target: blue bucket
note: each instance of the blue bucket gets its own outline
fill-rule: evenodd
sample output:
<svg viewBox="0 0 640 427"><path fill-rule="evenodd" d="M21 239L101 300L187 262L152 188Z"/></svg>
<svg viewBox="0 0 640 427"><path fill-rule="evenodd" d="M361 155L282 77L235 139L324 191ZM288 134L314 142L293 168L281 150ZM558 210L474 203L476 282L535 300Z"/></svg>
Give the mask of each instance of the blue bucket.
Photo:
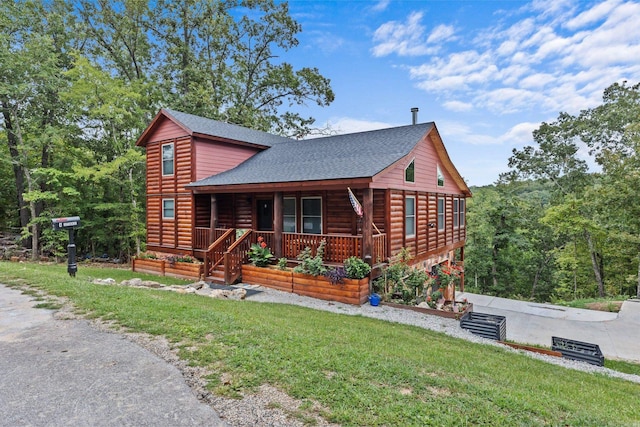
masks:
<svg viewBox="0 0 640 427"><path fill-rule="evenodd" d="M381 300L381 296L375 293L369 296L369 302L371 306L378 306Z"/></svg>

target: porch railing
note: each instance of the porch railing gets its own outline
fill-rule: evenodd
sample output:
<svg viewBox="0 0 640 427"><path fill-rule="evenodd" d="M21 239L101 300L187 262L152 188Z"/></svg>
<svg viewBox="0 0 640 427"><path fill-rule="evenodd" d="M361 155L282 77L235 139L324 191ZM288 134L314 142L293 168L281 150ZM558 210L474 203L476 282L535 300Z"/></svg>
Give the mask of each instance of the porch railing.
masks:
<svg viewBox="0 0 640 427"><path fill-rule="evenodd" d="M351 256L362 256L362 235L315 234L283 233L282 246L282 253L285 258L295 259L308 245L312 250L312 255L316 255L316 250L322 240L326 240L324 258L325 262L334 263L341 263L347 258ZM386 234L373 235L373 247L372 260L374 263L386 261ZM255 236L254 241L258 237L262 237L267 245L273 250L273 245L274 233L270 231L254 231Z"/></svg>
<svg viewBox="0 0 640 427"><path fill-rule="evenodd" d="M203 227L194 227L193 246L194 249L207 249L211 243L210 236L211 229ZM217 240L220 237L228 230L224 228L215 228L214 231L213 241Z"/></svg>
<svg viewBox="0 0 640 427"><path fill-rule="evenodd" d="M232 244L224 254L225 278L225 284L233 284L241 275L242 269L242 265L248 261L248 253L253 239L251 230L248 230Z"/></svg>
<svg viewBox="0 0 640 427"><path fill-rule="evenodd" d="M205 276L212 276L217 266L223 263L225 259L225 253L228 249L236 240L236 233L235 229L228 229L208 247L204 257L205 265Z"/></svg>
<svg viewBox="0 0 640 427"><path fill-rule="evenodd" d="M259 231L247 230L242 236L238 237L235 229L216 229L215 233L219 236L214 243L207 247L205 255L205 274L210 277L219 265L224 265L225 275L225 283L230 284L239 278L242 264L248 261L248 252L252 243L256 242L259 237L263 238L265 243L273 250L274 232L268 231ZM324 261L328 263L341 263L350 256L362 256L362 236L330 234L317 235L313 234L283 233L282 246L282 253L285 258L294 259L307 247L312 248L312 255L316 254L317 248L323 239L326 241ZM372 263L386 262L386 234L373 235L373 244Z"/></svg>

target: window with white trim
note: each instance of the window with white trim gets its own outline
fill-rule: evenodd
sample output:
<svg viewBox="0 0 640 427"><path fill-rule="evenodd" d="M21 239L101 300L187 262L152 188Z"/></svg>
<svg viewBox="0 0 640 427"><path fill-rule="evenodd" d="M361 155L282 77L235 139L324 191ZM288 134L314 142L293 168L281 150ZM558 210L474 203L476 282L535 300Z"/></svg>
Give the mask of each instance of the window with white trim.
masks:
<svg viewBox="0 0 640 427"><path fill-rule="evenodd" d="M466 217L465 204L466 200L464 198L460 198L462 199L459 199L459 226L461 227L465 227L465 215Z"/></svg>
<svg viewBox="0 0 640 427"><path fill-rule="evenodd" d="M438 230L441 231L445 229L445 199L443 198L438 198L437 207L437 208Z"/></svg>
<svg viewBox="0 0 640 427"><path fill-rule="evenodd" d="M162 175L174 175L174 144L172 143L162 145Z"/></svg>
<svg viewBox="0 0 640 427"><path fill-rule="evenodd" d="M437 186L439 187L443 187L445 184L444 180L444 176L438 164L437 169Z"/></svg>
<svg viewBox="0 0 640 427"><path fill-rule="evenodd" d="M301 199L302 205L302 232L309 234L322 234L322 201L321 197L308 197Z"/></svg>
<svg viewBox="0 0 640 427"><path fill-rule="evenodd" d="M295 233L297 228L296 202L296 197L285 197L283 201L283 231Z"/></svg>
<svg viewBox="0 0 640 427"><path fill-rule="evenodd" d="M175 200L173 199L163 199L162 202L162 218L165 219L174 219L175 217Z"/></svg>
<svg viewBox="0 0 640 427"><path fill-rule="evenodd" d="M415 236L416 221L415 196L407 196L405 199L405 233L406 237L411 237Z"/></svg>
<svg viewBox="0 0 640 427"><path fill-rule="evenodd" d="M405 168L405 182L415 183L415 160L412 160L409 165Z"/></svg>

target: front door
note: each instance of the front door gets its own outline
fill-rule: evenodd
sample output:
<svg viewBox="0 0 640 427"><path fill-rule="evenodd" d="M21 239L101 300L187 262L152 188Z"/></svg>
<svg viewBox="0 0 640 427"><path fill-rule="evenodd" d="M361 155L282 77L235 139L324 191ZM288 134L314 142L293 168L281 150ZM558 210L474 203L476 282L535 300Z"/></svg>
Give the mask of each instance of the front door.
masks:
<svg viewBox="0 0 640 427"><path fill-rule="evenodd" d="M257 199L257 229L260 231L273 231L273 199Z"/></svg>

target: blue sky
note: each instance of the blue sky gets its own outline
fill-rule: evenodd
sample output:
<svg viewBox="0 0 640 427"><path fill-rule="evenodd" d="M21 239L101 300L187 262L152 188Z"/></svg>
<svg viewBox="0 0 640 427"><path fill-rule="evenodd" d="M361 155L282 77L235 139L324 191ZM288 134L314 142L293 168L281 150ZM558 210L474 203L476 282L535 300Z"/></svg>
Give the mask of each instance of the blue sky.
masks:
<svg viewBox="0 0 640 427"><path fill-rule="evenodd" d="M640 1L574 1L558 0L510 1L329 1L293 0L289 2L291 15L303 26L298 38L301 43L283 57L297 68L305 66L317 67L324 76L330 78L337 99L327 108L310 107L302 112L312 115L319 126L329 124L333 130L343 133L411 124L410 107L419 107L419 122L435 121L451 158L469 185L486 185L495 182L500 172L508 170L507 163L513 149L532 144L532 132L544 121L553 121L562 110L572 114L601 103L603 90L612 83L627 80L632 83L640 81Z"/></svg>

